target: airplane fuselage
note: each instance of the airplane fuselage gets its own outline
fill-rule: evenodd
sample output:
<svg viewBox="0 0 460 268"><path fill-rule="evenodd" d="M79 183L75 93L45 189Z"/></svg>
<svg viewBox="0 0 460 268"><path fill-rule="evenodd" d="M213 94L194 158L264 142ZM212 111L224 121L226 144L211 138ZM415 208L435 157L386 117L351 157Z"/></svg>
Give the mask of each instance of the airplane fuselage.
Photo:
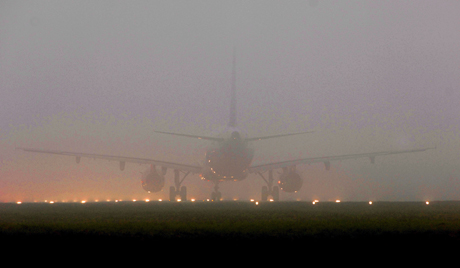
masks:
<svg viewBox="0 0 460 268"><path fill-rule="evenodd" d="M202 174L200 175L203 180L214 181L239 181L245 179L247 176L247 170L251 164L254 154L254 149L250 147L246 141L241 137L239 131L232 131L229 136L222 141L214 143L207 149L205 157L205 163Z"/></svg>

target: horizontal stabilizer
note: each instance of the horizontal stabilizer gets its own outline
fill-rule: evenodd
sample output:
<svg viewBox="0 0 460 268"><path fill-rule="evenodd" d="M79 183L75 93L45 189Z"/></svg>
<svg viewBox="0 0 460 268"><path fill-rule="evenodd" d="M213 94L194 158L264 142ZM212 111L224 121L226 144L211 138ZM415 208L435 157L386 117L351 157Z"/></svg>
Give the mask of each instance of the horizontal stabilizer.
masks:
<svg viewBox="0 0 460 268"><path fill-rule="evenodd" d="M249 141L254 141L267 139L274 138L289 136L304 134L308 133L312 133L315 131L307 131L305 132L300 132L284 134L274 135L269 136L255 137L249 138L245 140Z"/></svg>
<svg viewBox="0 0 460 268"><path fill-rule="evenodd" d="M211 137L206 136L196 135L185 134L175 133L159 131L153 131L156 133L166 134L171 135L187 137L199 139L215 141L222 141L225 139L221 138Z"/></svg>

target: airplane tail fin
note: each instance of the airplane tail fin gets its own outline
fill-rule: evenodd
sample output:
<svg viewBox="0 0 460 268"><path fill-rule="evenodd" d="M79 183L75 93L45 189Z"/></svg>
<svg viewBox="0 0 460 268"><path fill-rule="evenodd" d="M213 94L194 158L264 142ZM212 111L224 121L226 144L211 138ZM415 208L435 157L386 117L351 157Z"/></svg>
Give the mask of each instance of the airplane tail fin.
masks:
<svg viewBox="0 0 460 268"><path fill-rule="evenodd" d="M237 123L236 99L236 58L235 47L233 50L233 60L231 84L231 95L230 112L230 116L228 126L231 127L236 127Z"/></svg>

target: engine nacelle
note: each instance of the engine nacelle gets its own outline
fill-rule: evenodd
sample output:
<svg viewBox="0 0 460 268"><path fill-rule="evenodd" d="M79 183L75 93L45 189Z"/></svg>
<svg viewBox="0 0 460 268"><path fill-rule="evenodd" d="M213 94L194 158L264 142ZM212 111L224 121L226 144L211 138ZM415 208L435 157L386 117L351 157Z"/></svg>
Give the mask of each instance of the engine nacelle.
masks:
<svg viewBox="0 0 460 268"><path fill-rule="evenodd" d="M301 177L296 171L292 170L287 170L281 174L278 182L279 186L282 191L291 193L294 192L299 191L302 185L303 181Z"/></svg>
<svg viewBox="0 0 460 268"><path fill-rule="evenodd" d="M155 167L153 167L146 171L142 177L141 183L144 190L150 193L154 192L158 192L161 191L164 186L165 182L165 175L161 174L156 171Z"/></svg>

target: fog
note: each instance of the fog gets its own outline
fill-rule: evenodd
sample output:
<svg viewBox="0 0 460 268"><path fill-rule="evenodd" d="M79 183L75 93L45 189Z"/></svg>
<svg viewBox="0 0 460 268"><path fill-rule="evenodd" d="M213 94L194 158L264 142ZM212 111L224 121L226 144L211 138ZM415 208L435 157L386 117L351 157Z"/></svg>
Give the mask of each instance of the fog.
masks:
<svg viewBox="0 0 460 268"><path fill-rule="evenodd" d="M205 141L154 134L153 130L208 135L228 122L233 48L236 52L238 126L252 136L314 130L311 134L256 142L255 163L307 157L431 147L436 149L418 153L378 157L373 165L367 158L332 162L331 170L326 172L323 163L297 166L304 179L302 190L294 194L281 193L281 200L378 200L395 201L460 199L460 49L460 1L330 1L324 0L280 1L13 1L0 1L0 201L86 200L166 198L174 175L169 169L165 191L148 195L140 186L140 175L148 166L127 163L125 171L119 171L118 163L84 158L78 166L72 157L25 153L14 147L26 147L140 157L185 163L200 163L204 157ZM220 184L224 199L259 198L263 180L251 174L245 181ZM195 174L185 181L189 198L208 198L214 185L202 181Z"/></svg>

